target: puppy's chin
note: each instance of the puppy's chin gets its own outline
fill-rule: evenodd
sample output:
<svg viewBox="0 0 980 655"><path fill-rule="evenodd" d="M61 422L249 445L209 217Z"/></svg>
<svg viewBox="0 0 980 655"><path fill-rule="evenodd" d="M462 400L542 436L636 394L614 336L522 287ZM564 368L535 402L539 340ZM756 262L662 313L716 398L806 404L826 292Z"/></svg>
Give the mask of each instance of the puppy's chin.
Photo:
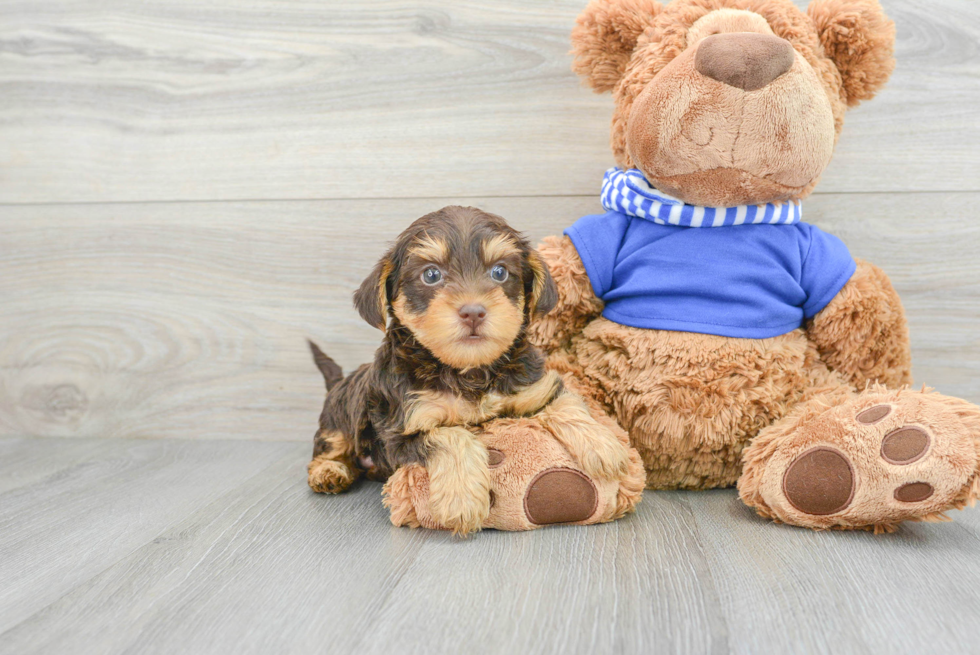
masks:
<svg viewBox="0 0 980 655"><path fill-rule="evenodd" d="M489 365L498 359L507 351L513 340L502 344L500 342L483 337L477 338L466 337L462 339L446 343L427 343L420 338L419 340L443 363L456 369L465 370Z"/></svg>
<svg viewBox="0 0 980 655"><path fill-rule="evenodd" d="M451 367L463 370L490 365L504 355L518 337L523 321L522 312L499 290L480 299L487 309L487 317L477 330L477 336L473 336L470 329L460 323L457 307L460 303L436 296L424 314L412 314L403 298L397 298L393 304L395 315L439 361Z"/></svg>

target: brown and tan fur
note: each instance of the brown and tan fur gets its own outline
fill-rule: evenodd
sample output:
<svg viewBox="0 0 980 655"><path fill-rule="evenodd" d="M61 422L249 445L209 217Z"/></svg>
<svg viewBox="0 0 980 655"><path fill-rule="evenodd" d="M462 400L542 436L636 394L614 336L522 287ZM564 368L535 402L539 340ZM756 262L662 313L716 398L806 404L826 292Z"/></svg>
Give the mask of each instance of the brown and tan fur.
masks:
<svg viewBox="0 0 980 655"><path fill-rule="evenodd" d="M480 529L490 510L490 484L487 449L473 432L492 419L540 416L540 422L577 459L587 474L600 478L625 475L630 465L630 453L610 428L583 411L583 401L565 389L559 374L545 370L543 355L525 337L531 316L546 314L554 305L556 294L551 276L537 253L501 218L472 208L448 207L418 219L397 240L355 294L355 305L365 321L386 331L374 361L341 380L340 368L314 346L314 357L327 382L328 391L309 469L309 486L316 491L334 493L347 489L364 470L375 479L387 479L399 468L417 466L427 469L428 513L435 523L463 535Z"/></svg>
<svg viewBox="0 0 980 655"><path fill-rule="evenodd" d="M646 466L648 487L703 489L738 484L742 499L767 518L814 528L842 527L890 530L901 520L930 520L973 499L978 487L980 409L957 399L902 389L912 381L908 328L900 300L883 270L859 260L856 273L824 310L800 329L770 339L744 339L629 327L601 318L603 302L596 297L576 249L567 237L548 237L538 248L554 277L558 295L555 311L533 323L528 334L549 356L549 366L579 380L575 387L601 406L628 431ZM610 142L619 167L641 169L653 185L692 204L726 206L802 199L812 191L831 156L847 108L874 96L893 70L894 27L875 0L814 0L805 15L788 0L675 0L666 5L650 0L593 0L581 15L572 37L575 68L597 92L611 91L615 105ZM847 510L827 517L797 512L781 495L779 480L791 460L810 444L828 443L846 454L857 473L858 491ZM792 49L792 66L764 86L750 91L702 75L697 50L711 38L772 43L774 38ZM905 421L931 432L936 454L925 463L894 470L882 463L878 450L884 433ZM918 476L932 483L936 494L929 500L905 506L891 498L889 485ZM855 415L877 403L891 407L889 419L868 427L855 421Z"/></svg>

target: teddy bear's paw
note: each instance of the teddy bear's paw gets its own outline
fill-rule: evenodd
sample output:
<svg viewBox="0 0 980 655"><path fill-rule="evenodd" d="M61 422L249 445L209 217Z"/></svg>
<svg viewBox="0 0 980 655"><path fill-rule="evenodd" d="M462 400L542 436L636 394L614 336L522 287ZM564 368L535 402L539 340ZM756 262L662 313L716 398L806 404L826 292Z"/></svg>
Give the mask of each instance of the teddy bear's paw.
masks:
<svg viewBox="0 0 980 655"><path fill-rule="evenodd" d="M311 489L319 493L329 493L333 494L342 492L349 488L356 478L355 473L347 463L330 458L329 453L317 456L308 464L308 483Z"/></svg>
<svg viewBox="0 0 980 655"><path fill-rule="evenodd" d="M931 393L904 390L897 392L866 392L853 401L816 415L779 443L763 477L762 495L775 517L788 523L820 528L839 527L889 531L904 520L943 520L945 511L962 507L972 501L978 490L978 446L980 442L980 409L962 400Z"/></svg>
<svg viewBox="0 0 980 655"><path fill-rule="evenodd" d="M418 494L428 494L428 475L424 467L417 464L410 464L396 470L385 482L383 489L383 505L390 510L390 518L393 525L400 527L420 528L422 524L415 505Z"/></svg>
<svg viewBox="0 0 980 655"><path fill-rule="evenodd" d="M535 476L528 486L523 501L523 509L528 520L535 526L585 521L595 516L599 503L599 495L594 482L582 472L570 468L560 467L545 470Z"/></svg>

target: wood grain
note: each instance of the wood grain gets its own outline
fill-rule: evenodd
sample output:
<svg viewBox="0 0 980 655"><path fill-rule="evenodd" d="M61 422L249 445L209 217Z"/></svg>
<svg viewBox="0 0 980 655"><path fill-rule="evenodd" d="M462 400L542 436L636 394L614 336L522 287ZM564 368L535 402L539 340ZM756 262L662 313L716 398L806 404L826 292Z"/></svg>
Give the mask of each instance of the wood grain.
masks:
<svg viewBox="0 0 980 655"><path fill-rule="evenodd" d="M103 462L58 482L60 496L77 495L74 506L58 510L44 505L52 493L50 480L24 489L43 519L10 522L24 511L0 501L0 540L37 544L15 559L40 582L55 570L72 572L54 588L35 584L4 587L7 611L0 632L0 654L61 653L275 652L442 653L822 653L971 652L980 634L980 565L976 557L980 511L955 512L953 523L906 525L895 535L810 531L769 524L740 504L734 491L647 493L636 514L613 524L585 527L552 527L529 533L484 532L462 542L444 533L391 528L376 483L359 484L349 493L331 497L312 494L304 484L305 449L297 445L246 449L229 443L153 441L138 446L181 455L182 467L168 465L120 488L114 462L125 461L134 470L154 467L133 457L131 441L108 440ZM127 537L126 548L115 544L98 568L87 563L91 548L55 546L86 543L77 528L49 546L51 524L84 504L83 523ZM142 507L142 530L132 535L132 515L105 501L110 489ZM200 501L175 507L158 497L163 489L173 499L201 493ZM202 486L194 471L208 469L219 483ZM39 451L65 440L26 440Z"/></svg>
<svg viewBox="0 0 980 655"><path fill-rule="evenodd" d="M8 207L3 222L6 247L0 251L0 369L0 435L215 439L310 440L322 401L322 381L311 363L304 339L313 337L347 369L370 359L381 335L358 318L349 297L392 237L415 218L454 200L328 201ZM805 205L805 218L841 236L855 255L879 263L891 276L905 302L912 330L916 381L980 402L980 339L975 326L980 298L980 227L972 217L980 194L964 194L818 195ZM599 210L596 197L578 198L491 198L463 200L501 214L536 239L559 231L582 215Z"/></svg>
<svg viewBox="0 0 980 655"><path fill-rule="evenodd" d="M569 32L586 0L455 2L261 0L254 2L175 0L157 4L131 0L61 2L57 0L3 0L0 4L0 203L246 199L471 197L590 194L611 162L607 141L612 101L583 88L570 70ZM975 108L980 102L980 14L969 0L886 0L885 6L898 25L898 70L880 98L852 112L835 158L820 188L826 192L980 190L980 162L975 153L980 134Z"/></svg>
<svg viewBox="0 0 980 655"><path fill-rule="evenodd" d="M935 652L970 653L976 649L980 598L973 571L977 542L977 510L953 512L954 524L905 524L896 535L878 536L864 532L817 532L770 524L758 518L729 491L697 492L693 516L716 582L735 653L786 652L825 653L916 653Z"/></svg>
<svg viewBox="0 0 980 655"><path fill-rule="evenodd" d="M560 527L516 535L486 533L466 544L457 544L448 539L430 539L400 583L408 593L391 594L381 612L375 634L363 644L366 652L381 654L393 643L403 644L406 652L425 654L432 644L461 644L460 652L521 653L729 653L729 630L701 540L694 529L690 507L678 493L647 494L636 517L588 530Z"/></svg>
<svg viewBox="0 0 980 655"><path fill-rule="evenodd" d="M82 458L73 466L59 470L57 454L47 477L32 484L5 491L0 496L0 630L5 631L161 533L177 520L239 486L287 452L294 459L301 459L299 444L199 442L116 440L111 448L98 444L103 453L98 457ZM35 440L23 445L41 456L59 448L61 440Z"/></svg>
<svg viewBox="0 0 980 655"><path fill-rule="evenodd" d="M52 444L47 447L40 447L29 438L12 438L0 436L0 495L17 488L40 483L67 470L107 456L119 449L111 440L100 439L84 439L62 440L56 445Z"/></svg>
<svg viewBox="0 0 980 655"><path fill-rule="evenodd" d="M380 501L380 484L365 483L349 494L332 497L314 494L305 486L306 449L293 444L291 453L168 529L17 627L0 635L0 653L58 650L67 644L92 642L100 652L359 652L355 646L374 631L378 610L419 554L423 541L446 535L393 528ZM126 623L117 623L118 616L127 616Z"/></svg>

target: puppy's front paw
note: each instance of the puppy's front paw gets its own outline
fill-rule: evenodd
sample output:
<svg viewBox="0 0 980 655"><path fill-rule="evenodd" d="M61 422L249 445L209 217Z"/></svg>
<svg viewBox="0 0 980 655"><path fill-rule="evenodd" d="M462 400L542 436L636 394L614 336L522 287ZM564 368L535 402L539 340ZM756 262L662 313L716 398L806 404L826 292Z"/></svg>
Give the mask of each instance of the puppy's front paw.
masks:
<svg viewBox="0 0 980 655"><path fill-rule="evenodd" d="M429 474L429 510L434 520L457 535L463 536L480 530L490 511L490 480L487 449L472 434L463 428L440 428L428 434L426 443L431 450L427 467Z"/></svg>
<svg viewBox="0 0 980 655"><path fill-rule="evenodd" d="M431 491L429 509L433 519L457 536L465 537L470 534L481 530L490 510L490 496L488 488L485 493L481 490L477 493L470 489L438 490L435 484L430 484Z"/></svg>
<svg viewBox="0 0 980 655"><path fill-rule="evenodd" d="M579 397L566 393L555 400L538 415L542 423L579 463L585 473L593 477L604 480L622 480L628 475L630 461L628 448L617 437L615 433L592 417L583 401Z"/></svg>
<svg viewBox="0 0 980 655"><path fill-rule="evenodd" d="M587 444L583 444L583 452L570 453L577 458L585 473L596 478L606 480L620 480L626 477L628 473L630 460L628 448L616 439L610 431L607 438L596 439Z"/></svg>

